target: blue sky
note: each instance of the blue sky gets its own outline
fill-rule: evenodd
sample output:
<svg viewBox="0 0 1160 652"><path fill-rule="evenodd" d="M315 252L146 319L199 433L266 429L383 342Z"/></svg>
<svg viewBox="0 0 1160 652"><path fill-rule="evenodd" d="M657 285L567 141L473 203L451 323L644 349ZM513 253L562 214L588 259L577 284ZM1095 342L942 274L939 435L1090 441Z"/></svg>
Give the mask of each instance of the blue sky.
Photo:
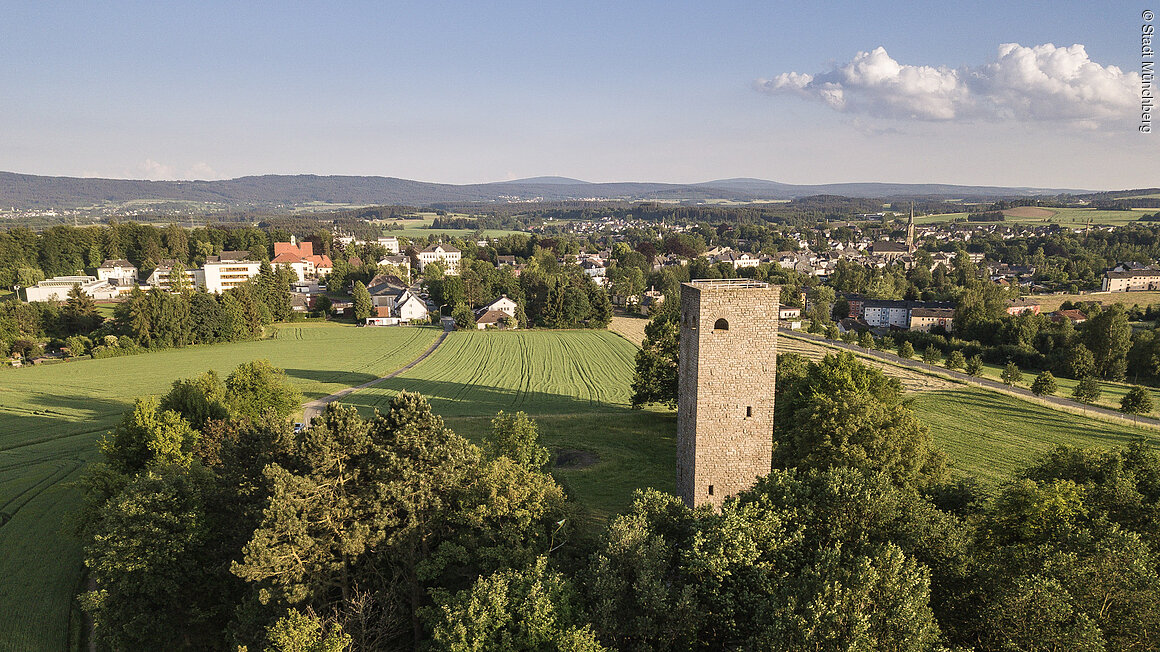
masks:
<svg viewBox="0 0 1160 652"><path fill-rule="evenodd" d="M4 2L0 4L0 169L25 173L132 178L224 178L263 173L367 174L460 183L556 174L596 181L695 181L744 176L796 183L855 181L935 182L1105 189L1159 184L1160 135L1139 133L1131 96L1139 88L1141 12L1150 6L1139 2L973 3L831 3L803 8L771 2L281 3L48 3ZM1058 89L1055 78L1035 88L1040 64L1049 76L1084 72ZM1001 44L1020 45L999 62Z"/></svg>

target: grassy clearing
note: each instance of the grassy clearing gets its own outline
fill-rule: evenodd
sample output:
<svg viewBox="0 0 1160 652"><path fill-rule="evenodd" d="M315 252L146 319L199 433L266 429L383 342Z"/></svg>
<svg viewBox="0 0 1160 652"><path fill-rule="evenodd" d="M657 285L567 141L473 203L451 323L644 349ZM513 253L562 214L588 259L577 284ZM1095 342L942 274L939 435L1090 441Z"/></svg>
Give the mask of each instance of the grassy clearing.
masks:
<svg viewBox="0 0 1160 652"><path fill-rule="evenodd" d="M241 362L264 357L287 372L309 400L391 372L418 356L439 333L435 328L357 328L319 325L281 327L272 340L191 348L100 360L86 360L40 367L0 370L0 578L0 650L66 649L70 608L81 573L81 550L77 542L62 532L68 515L76 509L81 496L67 484L78 479L85 464L97 459L97 440L110 429L138 395L164 393L173 380L213 369L225 375Z"/></svg>
<svg viewBox="0 0 1160 652"><path fill-rule="evenodd" d="M469 229L443 229L433 230L431 227L437 215L433 213L422 212L416 214L420 219L381 220L375 223L383 225L399 225L403 229L390 230L384 234L389 235L402 236L411 238L428 236L438 234L449 237L465 237L472 236L476 231ZM499 237L522 232L509 230L483 230L484 237ZM477 216L467 214L449 213L443 217L454 218L473 218Z"/></svg>
<svg viewBox="0 0 1160 652"><path fill-rule="evenodd" d="M1156 432L1060 411L1000 393L978 388L963 388L913 394L913 402L918 418L930 428L936 445L946 453L958 475L973 475L985 483L994 485L1008 478L1012 472L1057 445L1064 444L1090 448L1123 446L1140 437L1146 437L1155 443L1159 441Z"/></svg>
<svg viewBox="0 0 1160 652"><path fill-rule="evenodd" d="M609 330L614 332L622 336L631 343L639 347L645 338L645 326L649 323L649 318L644 316L625 313L617 311L609 324Z"/></svg>

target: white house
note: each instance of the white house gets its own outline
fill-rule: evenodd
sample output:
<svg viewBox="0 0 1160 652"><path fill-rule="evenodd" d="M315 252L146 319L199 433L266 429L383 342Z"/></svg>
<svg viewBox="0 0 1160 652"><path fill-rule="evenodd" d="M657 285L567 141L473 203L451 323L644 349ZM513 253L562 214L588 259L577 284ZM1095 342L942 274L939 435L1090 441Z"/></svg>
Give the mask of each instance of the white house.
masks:
<svg viewBox="0 0 1160 652"><path fill-rule="evenodd" d="M37 285L25 288L27 302L66 301L70 290L75 286L79 286L82 291L96 300L110 300L118 297L118 289L108 282L92 276L60 276L40 281Z"/></svg>
<svg viewBox="0 0 1160 652"><path fill-rule="evenodd" d="M419 297L409 290L401 294L395 304L393 311L394 315L399 318L401 322L422 321L429 319L426 303Z"/></svg>
<svg viewBox="0 0 1160 652"><path fill-rule="evenodd" d="M120 284L130 285L135 284L138 280L138 270L133 264L126 260L122 259L110 259L104 261L101 266L97 268L97 279L103 281L113 280Z"/></svg>
<svg viewBox="0 0 1160 652"><path fill-rule="evenodd" d="M378 266L393 266L398 268L404 272L409 276L411 263L409 255L392 255L384 258L378 262Z"/></svg>
<svg viewBox="0 0 1160 652"><path fill-rule="evenodd" d="M251 278L257 276L260 270L261 263L253 261L222 260L211 258L206 263L202 271L203 285L208 292L220 294L229 289L245 283Z"/></svg>
<svg viewBox="0 0 1160 652"><path fill-rule="evenodd" d="M452 246L444 244L438 244L429 246L417 254L420 264L420 273L429 264L438 262L443 265L445 273L449 275L458 275L459 271L461 256L461 251Z"/></svg>
<svg viewBox="0 0 1160 652"><path fill-rule="evenodd" d="M494 310L504 312L510 317L514 319L519 305L513 300L504 295L476 312L483 314Z"/></svg>
<svg viewBox="0 0 1160 652"><path fill-rule="evenodd" d="M378 238L377 243L385 248L389 252L392 254L399 254L399 242L397 237L393 236L389 236L387 237L382 237Z"/></svg>

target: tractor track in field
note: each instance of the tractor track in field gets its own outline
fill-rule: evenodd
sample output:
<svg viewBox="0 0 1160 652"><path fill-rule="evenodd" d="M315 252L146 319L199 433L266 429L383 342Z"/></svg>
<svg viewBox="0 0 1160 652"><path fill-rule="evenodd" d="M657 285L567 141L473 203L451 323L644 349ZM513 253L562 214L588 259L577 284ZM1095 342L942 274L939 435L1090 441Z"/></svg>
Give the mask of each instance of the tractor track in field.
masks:
<svg viewBox="0 0 1160 652"><path fill-rule="evenodd" d="M353 387L348 388L324 397L307 402L303 406L303 424L309 426L312 419L318 416L327 404L345 397L361 389L367 388L397 376L404 372L409 370L430 356L444 341L450 332L449 330L444 330L430 347L418 357L399 369L386 375Z"/></svg>

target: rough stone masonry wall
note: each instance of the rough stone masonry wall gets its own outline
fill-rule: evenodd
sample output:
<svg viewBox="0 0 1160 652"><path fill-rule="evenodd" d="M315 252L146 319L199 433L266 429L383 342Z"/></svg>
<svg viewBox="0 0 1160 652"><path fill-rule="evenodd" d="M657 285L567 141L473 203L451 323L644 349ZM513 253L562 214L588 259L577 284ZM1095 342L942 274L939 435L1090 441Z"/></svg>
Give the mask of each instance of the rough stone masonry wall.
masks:
<svg viewBox="0 0 1160 652"><path fill-rule="evenodd" d="M682 285L677 454L677 492L690 507L707 502L719 508L725 498L753 485L756 478L769 473L771 465L776 364L779 286L750 287L717 281ZM713 328L719 318L728 321L728 330Z"/></svg>

